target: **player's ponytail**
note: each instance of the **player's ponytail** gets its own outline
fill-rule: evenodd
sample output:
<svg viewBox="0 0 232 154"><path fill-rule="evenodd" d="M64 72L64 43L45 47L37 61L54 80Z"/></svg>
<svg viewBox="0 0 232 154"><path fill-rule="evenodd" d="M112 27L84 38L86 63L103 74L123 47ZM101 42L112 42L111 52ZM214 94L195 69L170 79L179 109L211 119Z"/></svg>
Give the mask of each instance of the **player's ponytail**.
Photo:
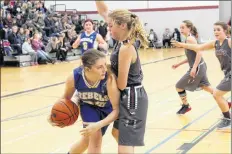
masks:
<svg viewBox="0 0 232 154"><path fill-rule="evenodd" d="M197 39L198 37L198 33L197 29L190 20L185 20L182 22L186 24L186 28L187 26L190 30L191 34L195 36Z"/></svg>
<svg viewBox="0 0 232 154"><path fill-rule="evenodd" d="M116 24L121 25L121 24L126 22L129 33L129 40L131 45L135 43L136 39L138 39L140 40L143 47L147 47L149 40L148 42L146 31L145 31L141 22L139 19L139 17L133 13L125 9L117 9L109 13L109 16Z"/></svg>

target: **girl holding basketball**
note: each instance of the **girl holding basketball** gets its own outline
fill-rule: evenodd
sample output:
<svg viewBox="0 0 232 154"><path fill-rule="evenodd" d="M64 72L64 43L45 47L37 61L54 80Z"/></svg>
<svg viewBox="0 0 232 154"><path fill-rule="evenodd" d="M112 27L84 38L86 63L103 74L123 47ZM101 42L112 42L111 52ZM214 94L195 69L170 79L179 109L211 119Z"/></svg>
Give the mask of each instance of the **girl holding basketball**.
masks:
<svg viewBox="0 0 232 154"><path fill-rule="evenodd" d="M127 10L115 10L111 12L108 11L108 8L103 1L95 1L99 14L108 22L109 30L113 39L115 39L117 42L112 53L110 58L112 71L116 75L117 79L117 86L121 93L119 105L119 119L115 122L115 126L118 126L119 132L119 136L118 140L119 144L118 151L120 153L134 153L134 146L144 146L144 138L146 121L148 104L148 99L147 94L145 90L142 85L143 75L142 71L138 52L134 44L136 39L139 38L143 46L147 48L148 42L145 30L143 28L138 16Z"/></svg>
<svg viewBox="0 0 232 154"><path fill-rule="evenodd" d="M88 153L101 153L101 149L102 137L104 135L109 124L117 119L119 110L118 112L119 93L114 75L109 73L107 74L106 62L106 58L105 54L98 51L99 50L91 49L86 51L81 58L83 66L78 67L74 70L72 75L69 76L66 82L65 90L62 99L70 100L72 97L75 91L77 91L80 113L83 122L84 128L80 131L83 136L79 142L74 145L69 152L70 154L75 153L83 153L88 147ZM59 124L52 124L60 127L65 127Z"/></svg>
<svg viewBox="0 0 232 154"><path fill-rule="evenodd" d="M214 24L214 34L216 38L217 39L200 45L183 43L177 42L173 40L172 44L178 47L184 47L182 48L188 49L194 52L198 53L204 50L207 50L215 48L215 53L220 63L221 67L221 69L224 73L224 77L222 80L213 92L213 95L216 101L222 112L224 117L218 125L218 129L230 129L231 127L231 116L229 111L230 105L230 103L228 107L228 103L223 97L225 94L231 91L231 39L228 39L226 33L227 35L228 26L226 23L222 22L219 21Z"/></svg>
<svg viewBox="0 0 232 154"><path fill-rule="evenodd" d="M213 94L213 90L210 85L206 72L207 68L206 63L205 63L201 52L197 53L193 52L192 51L187 49L185 52L187 59L179 63L172 66L173 70L180 66L186 63L188 63L190 67L186 74L178 81L176 85L176 89L182 101L182 107L178 110L177 114L184 114L189 111L191 110L191 108L187 100L187 97L186 90L190 91L194 91L198 88L204 89L206 91L212 94ZM197 44L197 41L198 33L196 28L191 21L187 20L184 20L180 27L181 34L185 36L186 38L186 42L189 43L193 44Z"/></svg>
<svg viewBox="0 0 232 154"><path fill-rule="evenodd" d="M105 52L108 48L108 45L102 37L102 36L93 30L93 21L89 19L86 19L84 23L84 27L85 31L81 33L71 47L76 48L80 45L81 45L81 52L82 54L89 49L93 49L91 48L97 49L98 47L105 50Z"/></svg>

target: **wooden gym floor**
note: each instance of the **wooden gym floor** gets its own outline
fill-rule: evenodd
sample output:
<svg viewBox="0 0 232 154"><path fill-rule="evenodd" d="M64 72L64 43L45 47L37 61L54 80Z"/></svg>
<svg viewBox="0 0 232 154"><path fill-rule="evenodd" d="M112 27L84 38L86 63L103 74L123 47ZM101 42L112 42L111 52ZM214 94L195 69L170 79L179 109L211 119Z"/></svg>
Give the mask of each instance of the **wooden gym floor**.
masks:
<svg viewBox="0 0 232 154"><path fill-rule="evenodd" d="M188 99L192 107L192 111L182 116L175 115L180 106L180 100L175 89L175 84L188 69L188 64L182 66L175 70L171 70L171 66L185 58L183 49L174 48L172 49L151 49L140 52L141 60L143 64L144 78L144 85L149 97L149 107L144 147L139 147L135 149L135 153L215 153L219 154L226 153L230 153L231 137L230 131L216 131L215 126L221 117L221 113L212 96L204 91L200 91L192 93L188 91ZM80 138L79 130L82 126L80 120L72 126L63 129L50 126L47 121L47 117L53 104L63 92L65 79L71 73L74 68L79 66L80 61L73 61L68 63L62 63L54 65L47 65L22 68L2 68L1 73L1 147L2 153L67 153L71 145ZM213 88L217 85L223 77L223 73L220 70L218 61L215 56L213 51L207 51L203 55L208 67L208 76ZM103 139L102 153L117 153L117 145L111 134L112 124ZM225 97L230 98L229 94Z"/></svg>

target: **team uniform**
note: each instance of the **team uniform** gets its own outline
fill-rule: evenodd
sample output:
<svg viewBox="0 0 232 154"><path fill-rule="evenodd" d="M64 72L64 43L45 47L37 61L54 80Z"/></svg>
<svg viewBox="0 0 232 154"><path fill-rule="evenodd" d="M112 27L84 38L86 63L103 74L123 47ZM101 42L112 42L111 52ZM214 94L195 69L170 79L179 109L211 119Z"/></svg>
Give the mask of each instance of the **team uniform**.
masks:
<svg viewBox="0 0 232 154"><path fill-rule="evenodd" d="M99 81L95 86L90 86L85 78L83 66L77 68L73 71L74 75L75 87L76 91L71 100L75 103L79 102L78 103L80 110L80 114L82 118L83 122L97 122L103 119L109 115L112 111L112 106L110 102L109 98L107 94L106 84L107 82L107 74L104 80ZM108 126L106 126L101 129L102 133L102 135L104 135L106 131Z"/></svg>
<svg viewBox="0 0 232 154"><path fill-rule="evenodd" d="M136 48L137 56L137 58L135 63L131 64L130 66L127 83L127 88L126 86L125 90L121 91L120 97L119 108L119 119L115 121L114 126L114 127L119 129L119 145L132 146L143 146L144 144L144 138L146 121L148 104L148 99L147 94L145 90L142 85L143 75L142 71L139 56ZM118 63L119 53L120 47L127 41L124 41L116 44L110 58L111 62L111 68L114 74L118 77Z"/></svg>
<svg viewBox="0 0 232 154"><path fill-rule="evenodd" d="M176 88L181 89L187 90L190 91L194 91L198 89L203 86L210 86L210 84L208 80L207 73L206 75L207 68L206 63L205 63L203 58L201 58L201 60L197 68L196 74L195 78L191 77L190 75L191 69L192 69L195 62L196 57L197 53L191 50L187 49L185 49L185 53L190 67L186 74L177 82L176 87Z"/></svg>
<svg viewBox="0 0 232 154"><path fill-rule="evenodd" d="M225 91L231 91L231 48L229 46L228 39L225 39L222 44L221 46L220 43L218 40L215 43L215 52L216 56L218 59L220 63L221 69L224 73L224 78L217 87L218 90Z"/></svg>
<svg viewBox="0 0 232 154"><path fill-rule="evenodd" d="M80 38L81 52L82 54L89 49L97 49L97 40L96 42L97 34L99 33L95 32L94 32L89 35L85 32L84 32L82 33L81 34Z"/></svg>

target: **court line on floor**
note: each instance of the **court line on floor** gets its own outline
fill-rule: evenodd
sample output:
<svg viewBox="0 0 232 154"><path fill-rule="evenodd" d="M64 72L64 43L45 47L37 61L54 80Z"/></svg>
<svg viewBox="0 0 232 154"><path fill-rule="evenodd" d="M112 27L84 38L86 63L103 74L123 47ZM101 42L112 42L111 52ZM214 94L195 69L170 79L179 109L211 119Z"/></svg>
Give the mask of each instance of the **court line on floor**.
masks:
<svg viewBox="0 0 232 154"><path fill-rule="evenodd" d="M145 154L149 154L150 153L159 147L167 142L174 137L180 133L185 129L202 118L212 111L212 110L216 109L217 106L216 105L210 109L203 114L197 118L195 119L191 122L186 125L179 130L173 133L163 140L156 145L151 148L145 152Z"/></svg>
<svg viewBox="0 0 232 154"><path fill-rule="evenodd" d="M193 142L187 143L192 145L187 148L184 148L183 150L178 153L180 154L184 154L188 152L190 150L207 136L217 128L217 124L220 122L218 121L212 125L208 128L208 131L202 133L193 140L191 141Z"/></svg>
<svg viewBox="0 0 232 154"><path fill-rule="evenodd" d="M25 90L14 93L9 94L1 96L1 98L5 98L13 96L22 94L35 91L42 89L48 88L51 87L60 85L66 83L64 82L59 82L59 83L47 85L45 86L43 86L36 88Z"/></svg>
<svg viewBox="0 0 232 154"><path fill-rule="evenodd" d="M8 94L1 96L1 98L5 98L13 96L22 94L27 93L34 91L35 91L47 88L56 86L64 84L66 82L61 82L57 83L48 85L44 86L43 86L36 88L25 90L9 94ZM154 63L156 63L172 59L184 56L185 55L179 55L181 56L177 56L166 58L160 60L156 60L149 62L141 64L143 66Z"/></svg>
<svg viewBox="0 0 232 154"><path fill-rule="evenodd" d="M190 144L192 145L190 146L182 151L182 152L179 153L184 154L186 153L190 150L201 141L207 136L211 133L216 129L218 124L219 124L220 120L217 120L214 124L209 127L206 132L204 132L199 135L193 140L192 141ZM226 100L228 101L228 100L232 98L230 97L229 96ZM221 130L217 131L220 132L220 131Z"/></svg>
<svg viewBox="0 0 232 154"><path fill-rule="evenodd" d="M20 114L7 118L1 120L1 122L7 121L17 117L22 116L28 114L33 113L37 111L40 111L47 108L51 107L53 105L50 105L43 107L35 110L24 113Z"/></svg>

